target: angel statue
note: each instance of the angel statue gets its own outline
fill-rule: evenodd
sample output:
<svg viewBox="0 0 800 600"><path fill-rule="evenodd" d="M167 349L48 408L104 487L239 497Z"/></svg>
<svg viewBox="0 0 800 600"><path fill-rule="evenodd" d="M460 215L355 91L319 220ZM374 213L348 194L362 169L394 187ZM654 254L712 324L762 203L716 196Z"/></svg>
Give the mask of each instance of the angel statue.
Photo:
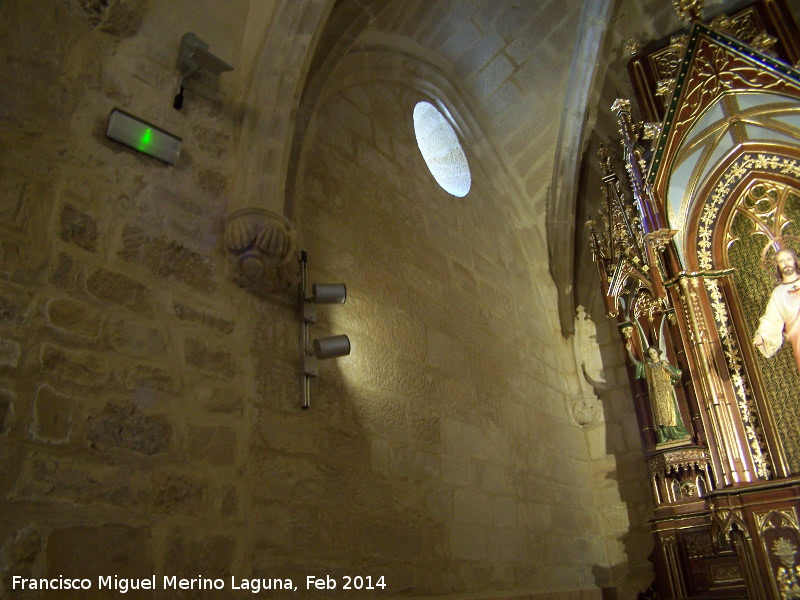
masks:
<svg viewBox="0 0 800 600"><path fill-rule="evenodd" d="M641 362L634 357L630 341L626 345L628 356L635 368L635 377L639 379L646 378L654 415L656 439L657 443L661 444L672 441L687 439L689 435L682 421L677 402L674 385L681 380L682 371L661 357L661 351L655 347L649 347L645 353L645 362Z"/></svg>

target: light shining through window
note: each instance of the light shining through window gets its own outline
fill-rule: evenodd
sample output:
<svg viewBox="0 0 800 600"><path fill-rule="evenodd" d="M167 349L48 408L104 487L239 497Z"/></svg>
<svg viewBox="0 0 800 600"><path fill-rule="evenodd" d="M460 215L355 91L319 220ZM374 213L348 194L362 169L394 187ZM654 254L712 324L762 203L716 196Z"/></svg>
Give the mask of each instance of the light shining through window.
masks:
<svg viewBox="0 0 800 600"><path fill-rule="evenodd" d="M413 113L414 126L417 143L427 166L437 183L447 192L456 197L465 197L471 187L471 175L467 160L454 129L438 109L428 102L418 102L415 107Z"/></svg>

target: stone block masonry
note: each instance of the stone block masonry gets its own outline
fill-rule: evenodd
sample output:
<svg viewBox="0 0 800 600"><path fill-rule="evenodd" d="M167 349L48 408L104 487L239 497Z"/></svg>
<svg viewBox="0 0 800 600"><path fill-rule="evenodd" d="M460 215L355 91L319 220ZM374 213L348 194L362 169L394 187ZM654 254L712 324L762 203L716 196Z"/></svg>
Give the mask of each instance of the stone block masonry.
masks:
<svg viewBox="0 0 800 600"><path fill-rule="evenodd" d="M516 597L520 600L598 600L592 569L605 562L588 464L595 457L567 413L571 351L559 337L544 248L513 217L485 146L466 146L474 187L463 200L448 196L433 181L416 146L410 116L415 102L452 84L432 77L431 65L412 60L404 49L381 63L370 44L341 62L297 142L291 198L284 198L285 172L311 46L334 43L316 34L336 3L331 0L277 0L273 2L165 0L103 2L3 0L0 4L0 97L0 475L0 598L49 598L10 588L11 578L105 577L132 580L209 577L229 582L383 577L390 597ZM349 293L346 305L320 308L314 337L346 333L354 346L351 355L321 364L309 411L300 410L299 313L293 296L255 296L229 280L224 217L231 209L258 204L282 214L285 200L300 248L308 249L312 282L345 282ZM471 2L437 10L470 21L469 29L431 26L429 33L452 59L479 70L463 81L485 101L502 92L536 48L512 48ZM105 138L105 118L116 105L184 138L181 158L172 167ZM177 81L174 58L182 27L190 27L236 69L219 77L200 74L188 81L182 110L171 107ZM427 6L377 1L363 19L379 40L393 12L411 32ZM131 591L147 600L209 597L190 589ZM367 597L343 590L303 589L292 596L301 599ZM212 597L223 600L251 595L228 585ZM109 590L96 588L76 599L109 598ZM623 535L621 521L605 513L616 534ZM487 47L460 50L455 38ZM501 29L514 22L505 1ZM524 214L525 223L538 222L542 214Z"/></svg>
<svg viewBox="0 0 800 600"><path fill-rule="evenodd" d="M252 324L235 307L249 299L233 285L224 286L220 239L233 118L230 113L177 115L165 99L163 111L140 103L147 97L168 98L172 88L174 18L162 12L168 3L156 3L139 35L116 20L122 8L144 3L123 2L88 19L59 2L36 11L14 0L2 5L0 54L12 66L0 75L5 90L1 141L11 149L0 157L0 480L0 596L11 599L32 597L10 587L12 575L37 578L99 576L150 577L155 571L211 569L224 573L247 572L250 552L240 511L248 505L241 471L241 452L251 431L243 412L253 406L253 383L226 381L253 369L235 353L251 346ZM130 103L129 110L175 131L202 129L201 146L188 139L183 173L106 141L101 122L111 106ZM212 2L207 5L209 23L219 21Z"/></svg>

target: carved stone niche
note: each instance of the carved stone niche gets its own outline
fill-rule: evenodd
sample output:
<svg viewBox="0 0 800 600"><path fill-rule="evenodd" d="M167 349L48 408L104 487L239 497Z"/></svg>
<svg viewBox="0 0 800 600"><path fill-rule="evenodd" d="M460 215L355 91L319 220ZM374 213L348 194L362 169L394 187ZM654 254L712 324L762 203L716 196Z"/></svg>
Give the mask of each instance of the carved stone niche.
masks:
<svg viewBox="0 0 800 600"><path fill-rule="evenodd" d="M229 218L226 225L225 242L229 251L228 274L232 281L258 295L284 295L296 293L300 277L299 262L296 247L296 230L292 223L280 214L265 209L251 208L235 212Z"/></svg>

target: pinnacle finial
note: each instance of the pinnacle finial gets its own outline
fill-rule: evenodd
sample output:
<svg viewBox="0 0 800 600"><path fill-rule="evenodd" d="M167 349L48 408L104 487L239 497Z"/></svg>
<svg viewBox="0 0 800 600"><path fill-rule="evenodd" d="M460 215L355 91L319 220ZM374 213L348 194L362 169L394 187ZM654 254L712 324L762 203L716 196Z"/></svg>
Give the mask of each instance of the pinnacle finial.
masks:
<svg viewBox="0 0 800 600"><path fill-rule="evenodd" d="M672 4L678 15L681 21L685 20L694 21L698 21L702 20L702 13L704 2L704 0L672 0Z"/></svg>

